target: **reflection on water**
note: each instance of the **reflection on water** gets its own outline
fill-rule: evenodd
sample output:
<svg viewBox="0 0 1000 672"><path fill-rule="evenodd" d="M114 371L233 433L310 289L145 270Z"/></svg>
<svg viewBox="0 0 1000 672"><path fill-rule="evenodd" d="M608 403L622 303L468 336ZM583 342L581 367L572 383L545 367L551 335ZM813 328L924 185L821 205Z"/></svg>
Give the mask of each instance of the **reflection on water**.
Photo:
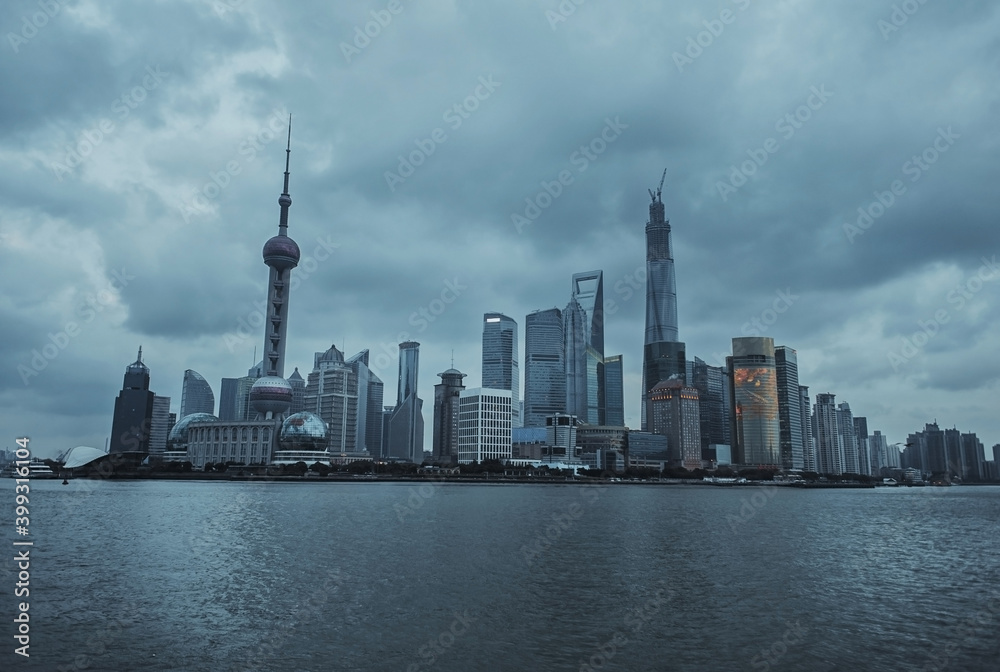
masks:
<svg viewBox="0 0 1000 672"><path fill-rule="evenodd" d="M445 486L415 497L413 484L260 484L238 483L54 481L32 483L31 659L17 669L57 670L636 670L920 670L930 664L965 670L998 670L1000 621L1000 488L778 491L744 521L738 517L753 489L639 486ZM5 589L5 613L14 614L12 592ZM4 583L15 581L6 562Z"/></svg>

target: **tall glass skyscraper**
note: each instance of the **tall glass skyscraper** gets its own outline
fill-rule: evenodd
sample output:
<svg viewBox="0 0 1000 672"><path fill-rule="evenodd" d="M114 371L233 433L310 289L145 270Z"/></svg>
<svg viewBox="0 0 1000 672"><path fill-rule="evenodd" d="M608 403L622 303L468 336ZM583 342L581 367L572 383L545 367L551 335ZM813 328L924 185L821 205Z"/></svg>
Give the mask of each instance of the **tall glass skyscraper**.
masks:
<svg viewBox="0 0 1000 672"><path fill-rule="evenodd" d="M603 358L604 354L604 311L603 288L603 272L599 270L574 274L572 278L572 296L580 305L586 315L585 332L587 345L593 348Z"/></svg>
<svg viewBox="0 0 1000 672"><path fill-rule="evenodd" d="M795 350L786 346L778 346L775 351L780 428L780 443L781 465L784 470L803 470L805 465L802 436L803 428L801 410L801 402L797 366L797 354Z"/></svg>
<svg viewBox="0 0 1000 672"><path fill-rule="evenodd" d="M817 394L814 410L814 421L816 430L815 443L817 459L817 473L837 475L844 473L844 460L841 434L838 425L839 418L834 394L823 393Z"/></svg>
<svg viewBox="0 0 1000 672"><path fill-rule="evenodd" d="M857 437L852 413L848 402L843 402L838 405L838 428L843 454L843 465L844 473L853 474L861 474Z"/></svg>
<svg viewBox="0 0 1000 672"><path fill-rule="evenodd" d="M732 386L733 430L733 458L736 463L748 466L777 467L781 466L780 445L780 425L776 369L773 339L769 337L743 337L732 339L733 355L728 360Z"/></svg>
<svg viewBox="0 0 1000 672"><path fill-rule="evenodd" d="M423 460L423 444L424 424L422 414L422 401L417 395L417 384L419 357L419 343L409 341L399 344L399 371L397 393L397 403L383 429L389 431L385 441L386 449L383 456L420 464Z"/></svg>
<svg viewBox="0 0 1000 672"><path fill-rule="evenodd" d="M184 373L182 388L182 394L180 412L181 419L193 413L202 413L215 414L215 399L210 384L201 374L188 368Z"/></svg>
<svg viewBox="0 0 1000 672"><path fill-rule="evenodd" d="M799 385L800 410L800 414L802 425L802 435L803 467L805 471L813 472L817 472L817 461L813 436L813 428L811 406L808 387Z"/></svg>
<svg viewBox="0 0 1000 672"><path fill-rule="evenodd" d="M512 422L514 427L520 427L520 380L517 324L513 319L499 313L485 313L484 320L482 342L482 386L488 388L510 390L512 395Z"/></svg>
<svg viewBox="0 0 1000 672"><path fill-rule="evenodd" d="M692 369L692 386L699 391L700 430L702 449L707 450L712 444L731 445L731 433L728 395L726 382L726 373L723 368L709 365L699 358L695 358Z"/></svg>
<svg viewBox="0 0 1000 672"><path fill-rule="evenodd" d="M645 227L647 252L646 267L646 313L643 365L642 430L647 430L646 407L647 393L659 383L672 377L682 380L686 379L686 356L684 344L678 341L678 325L675 272L672 252L670 223L665 217L665 209L662 199L662 182L656 192L650 191L652 202L649 207L649 219Z"/></svg>
<svg viewBox="0 0 1000 672"><path fill-rule="evenodd" d="M606 425L606 413L604 361L604 327L603 272L599 270L575 274L572 279L572 293L570 301L563 313L563 327L566 368L566 413L577 416L582 422L593 425Z"/></svg>
<svg viewBox="0 0 1000 672"><path fill-rule="evenodd" d="M562 311L557 308L532 312L525 319L525 377L523 426L528 427L546 427L546 417L566 412L566 366Z"/></svg>

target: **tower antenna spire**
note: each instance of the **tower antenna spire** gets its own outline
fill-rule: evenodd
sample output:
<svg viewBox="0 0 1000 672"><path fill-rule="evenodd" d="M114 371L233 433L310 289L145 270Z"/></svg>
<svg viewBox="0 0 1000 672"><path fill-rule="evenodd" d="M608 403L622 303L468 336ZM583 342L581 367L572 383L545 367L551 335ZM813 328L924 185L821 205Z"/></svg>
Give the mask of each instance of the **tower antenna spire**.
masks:
<svg viewBox="0 0 1000 672"><path fill-rule="evenodd" d="M649 193L653 202L662 202L662 190L665 180L667 169L665 169L662 177L659 186L655 192L652 190L648 190Z"/></svg>
<svg viewBox="0 0 1000 672"><path fill-rule="evenodd" d="M287 235L287 231L288 209L293 202L289 194L290 143L291 127L291 114L289 114L288 131L288 135L286 147L286 165L284 175L283 191L278 200L280 208L279 235Z"/></svg>

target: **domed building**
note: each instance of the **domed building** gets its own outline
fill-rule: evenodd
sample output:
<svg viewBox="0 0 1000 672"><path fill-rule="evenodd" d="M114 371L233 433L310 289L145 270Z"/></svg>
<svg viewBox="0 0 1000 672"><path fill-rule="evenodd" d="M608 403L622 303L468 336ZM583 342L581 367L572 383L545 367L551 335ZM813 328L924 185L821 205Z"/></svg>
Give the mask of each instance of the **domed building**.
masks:
<svg viewBox="0 0 1000 672"><path fill-rule="evenodd" d="M324 451L328 443L328 433L326 423L317 415L307 412L300 412L290 416L283 422L279 438L279 445L282 450L295 450Z"/></svg>
<svg viewBox="0 0 1000 672"><path fill-rule="evenodd" d="M318 415L308 412L301 412L289 416L283 421L278 440L279 449L273 455L272 464L285 465L303 462L310 465L318 461L327 464L331 463L331 454L326 451L329 440L328 426Z"/></svg>
<svg viewBox="0 0 1000 672"><path fill-rule="evenodd" d="M187 415L182 418L174 425L169 434L167 440L167 447L169 451L185 450L188 444L189 438L190 426L194 423L210 423L219 422L219 418L209 413L200 412Z"/></svg>

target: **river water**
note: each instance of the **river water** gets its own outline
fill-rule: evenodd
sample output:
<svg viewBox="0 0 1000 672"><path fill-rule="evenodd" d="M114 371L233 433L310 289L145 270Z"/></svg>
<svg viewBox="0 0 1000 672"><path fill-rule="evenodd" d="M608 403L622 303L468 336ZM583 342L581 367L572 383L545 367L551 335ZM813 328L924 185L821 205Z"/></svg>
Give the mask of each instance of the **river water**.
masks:
<svg viewBox="0 0 1000 672"><path fill-rule="evenodd" d="M840 490L634 485L423 485L408 483L251 483L131 481L36 481L31 484L29 537L14 535L12 480L0 486L10 518L4 543L31 539L30 598L14 598L17 564L8 558L1 568L3 618L10 624L21 600L30 602L30 659L15 655L14 625L9 625L3 670L393 670L397 671L616 670L1000 670L1000 487Z"/></svg>

